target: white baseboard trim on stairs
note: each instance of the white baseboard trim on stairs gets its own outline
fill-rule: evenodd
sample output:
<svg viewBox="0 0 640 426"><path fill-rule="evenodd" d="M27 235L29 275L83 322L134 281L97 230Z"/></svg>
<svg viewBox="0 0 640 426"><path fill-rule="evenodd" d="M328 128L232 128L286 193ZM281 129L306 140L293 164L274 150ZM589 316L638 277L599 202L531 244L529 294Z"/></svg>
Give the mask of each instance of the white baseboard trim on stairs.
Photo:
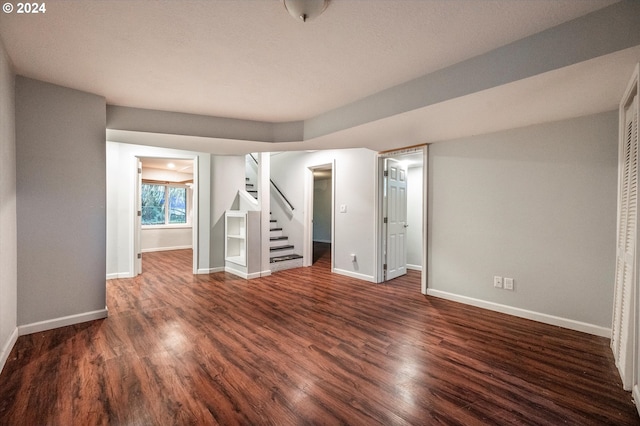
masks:
<svg viewBox="0 0 640 426"><path fill-rule="evenodd" d="M9 337L9 338L2 348L2 350L0 353L0 372L2 372L3 368L16 342L19 335L18 327L16 327Z"/></svg>
<svg viewBox="0 0 640 426"><path fill-rule="evenodd" d="M106 307L103 309L77 314L67 316L33 323L24 325L18 326L18 332L20 336L53 329L66 326L73 325L85 322L101 319L108 317L108 311Z"/></svg>
<svg viewBox="0 0 640 426"><path fill-rule="evenodd" d="M332 272L353 278L375 283L374 277L369 275L362 274L354 272L336 268L334 268Z"/></svg>
<svg viewBox="0 0 640 426"><path fill-rule="evenodd" d="M449 300L506 314L547 324L561 327L602 337L611 338L611 329L591 324L547 314L514 307L469 297L434 289L427 289L427 295Z"/></svg>

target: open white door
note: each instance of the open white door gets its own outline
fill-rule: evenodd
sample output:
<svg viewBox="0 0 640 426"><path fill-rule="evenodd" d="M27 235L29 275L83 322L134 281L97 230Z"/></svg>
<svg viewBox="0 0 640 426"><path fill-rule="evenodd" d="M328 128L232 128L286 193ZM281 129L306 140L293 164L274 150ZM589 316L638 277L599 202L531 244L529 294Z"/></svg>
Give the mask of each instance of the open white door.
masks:
<svg viewBox="0 0 640 426"><path fill-rule="evenodd" d="M385 176L386 196L385 211L386 235L385 266L386 264L385 280L389 280L406 274L407 270L406 266L407 252L406 240L407 224L407 170L403 167L401 162L391 158L385 159Z"/></svg>
<svg viewBox="0 0 640 426"><path fill-rule="evenodd" d="M141 241L141 233L142 207L141 203L142 185L142 161L137 157L137 169L136 194L136 216L135 220L134 253L135 258L134 265L134 277L142 273L142 264Z"/></svg>
<svg viewBox="0 0 640 426"><path fill-rule="evenodd" d="M638 170L640 158L638 135L638 66L635 72L622 100L620 106L619 180L618 185L618 225L615 282L611 345L624 388L633 391L637 405L640 398L637 382L640 377L638 332L638 298L637 250L638 234L637 230L638 218Z"/></svg>

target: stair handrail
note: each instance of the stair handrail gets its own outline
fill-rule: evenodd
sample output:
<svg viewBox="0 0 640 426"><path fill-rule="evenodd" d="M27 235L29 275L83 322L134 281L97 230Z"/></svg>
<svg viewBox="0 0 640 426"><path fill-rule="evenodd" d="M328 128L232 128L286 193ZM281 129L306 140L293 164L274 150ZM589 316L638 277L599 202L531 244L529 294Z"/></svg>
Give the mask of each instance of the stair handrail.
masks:
<svg viewBox="0 0 640 426"><path fill-rule="evenodd" d="M277 186L273 181L273 180L269 179L272 186L286 203L292 211L295 210L292 204ZM257 165L259 164L257 160L253 155L254 154L248 154L255 163Z"/></svg>

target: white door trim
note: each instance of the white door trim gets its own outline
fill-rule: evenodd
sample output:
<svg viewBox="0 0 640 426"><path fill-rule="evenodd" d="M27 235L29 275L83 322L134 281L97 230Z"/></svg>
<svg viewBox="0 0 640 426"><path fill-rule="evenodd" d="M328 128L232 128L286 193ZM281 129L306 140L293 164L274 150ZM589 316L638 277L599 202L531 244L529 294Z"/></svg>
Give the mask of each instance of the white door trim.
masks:
<svg viewBox="0 0 640 426"><path fill-rule="evenodd" d="M134 211L132 224L133 234L132 248L133 258L133 278L143 271L138 271L137 254L140 247L141 226L138 218L140 191L138 176L138 165L142 158L157 158L183 160L189 160L193 161L193 177L194 181L192 191L192 201L193 205L191 209L192 213L192 246L193 254L192 268L193 274L198 274L199 214L199 195L198 191L199 183L199 164L197 155L187 155L157 156L152 153L145 153L144 155L134 154L135 163L134 184L134 201L133 199Z"/></svg>
<svg viewBox="0 0 640 426"><path fill-rule="evenodd" d="M376 175L375 196L374 200L376 208L375 215L375 228L374 243L376 248L374 274L374 282L379 283L384 282L384 273L383 269L384 259L384 249L383 202L384 180L383 174L384 170L384 158L388 157L397 156L411 152L422 152L423 160L423 188L422 195L423 199L422 220L422 260L421 283L421 293L426 295L428 287L428 208L428 170L429 172L428 163L429 158L428 153L428 144L418 147L402 148L397 150L386 152L380 152L376 159Z"/></svg>
<svg viewBox="0 0 640 426"><path fill-rule="evenodd" d="M313 172L317 169L331 169L332 173L331 186L332 190L331 201L331 272L334 272L335 266L334 262L335 244L335 207L336 185L336 163L335 159L328 163L319 164L308 166L305 170L304 183L305 187L304 194L304 216L303 261L303 266L311 266L313 262L313 207L314 179Z"/></svg>

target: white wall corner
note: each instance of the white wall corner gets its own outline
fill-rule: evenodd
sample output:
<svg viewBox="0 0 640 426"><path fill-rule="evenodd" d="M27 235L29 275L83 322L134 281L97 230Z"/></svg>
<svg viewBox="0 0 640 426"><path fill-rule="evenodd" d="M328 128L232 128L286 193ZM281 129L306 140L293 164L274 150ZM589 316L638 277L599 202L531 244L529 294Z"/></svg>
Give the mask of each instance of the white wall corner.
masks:
<svg viewBox="0 0 640 426"><path fill-rule="evenodd" d="M434 289L427 289L427 295L453 301L518 317L573 330L607 338L611 338L611 330L612 329L574 320L533 311L523 309L456 294Z"/></svg>
<svg viewBox="0 0 640 426"><path fill-rule="evenodd" d="M67 326L95 320L103 319L108 317L108 310L106 306L104 309L77 314L33 323L24 325L18 326L18 332L20 336Z"/></svg>
<svg viewBox="0 0 640 426"><path fill-rule="evenodd" d="M6 343L4 344L0 353L0 371L1 373L11 352L16 342L19 335L18 327L16 327L9 337Z"/></svg>

